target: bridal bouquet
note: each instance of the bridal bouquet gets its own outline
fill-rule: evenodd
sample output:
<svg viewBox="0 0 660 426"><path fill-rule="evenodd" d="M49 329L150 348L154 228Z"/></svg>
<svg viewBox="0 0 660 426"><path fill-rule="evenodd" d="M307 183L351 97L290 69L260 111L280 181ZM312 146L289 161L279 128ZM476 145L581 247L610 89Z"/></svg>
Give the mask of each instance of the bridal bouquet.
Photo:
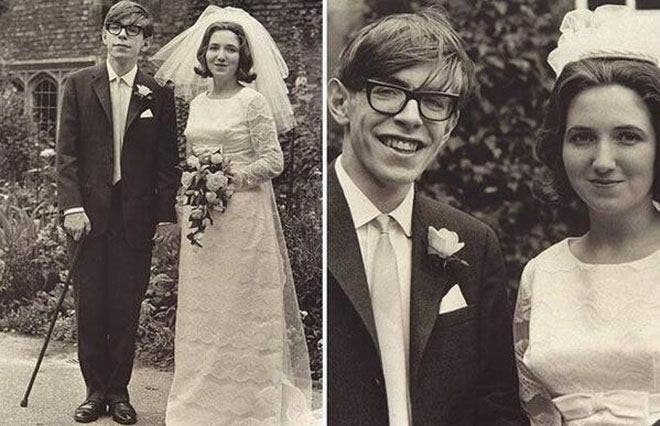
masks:
<svg viewBox="0 0 660 426"><path fill-rule="evenodd" d="M193 149L193 154L188 157L184 166L181 181L183 188L184 205L190 205L192 209L188 219L191 224L190 231L186 236L192 245L201 246L200 241L207 226L212 225L213 221L211 214L211 210L223 213L227 206L229 200L233 193L232 176L230 169L230 160L223 154L222 147L213 150L207 149Z"/></svg>

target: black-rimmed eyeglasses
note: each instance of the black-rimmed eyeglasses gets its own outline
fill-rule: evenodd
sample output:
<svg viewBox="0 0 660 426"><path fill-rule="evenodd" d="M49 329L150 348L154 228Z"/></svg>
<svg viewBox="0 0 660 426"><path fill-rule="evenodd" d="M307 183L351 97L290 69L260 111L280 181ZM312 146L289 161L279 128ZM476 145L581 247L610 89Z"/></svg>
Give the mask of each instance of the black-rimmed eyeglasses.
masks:
<svg viewBox="0 0 660 426"><path fill-rule="evenodd" d="M143 28L137 25L130 24L128 25L124 25L120 23L115 22L111 22L106 25L106 30L111 34L115 35L119 35L122 29L125 29L127 36L134 37L140 34L143 30Z"/></svg>
<svg viewBox="0 0 660 426"><path fill-rule="evenodd" d="M378 112L389 115L397 115L402 111L411 99L417 100L420 115L424 118L433 121L444 121L450 118L456 109L459 97L459 95L451 93L438 91L416 90L410 90L404 87L388 83L381 82L376 80L367 79L365 87L368 102L373 109Z"/></svg>

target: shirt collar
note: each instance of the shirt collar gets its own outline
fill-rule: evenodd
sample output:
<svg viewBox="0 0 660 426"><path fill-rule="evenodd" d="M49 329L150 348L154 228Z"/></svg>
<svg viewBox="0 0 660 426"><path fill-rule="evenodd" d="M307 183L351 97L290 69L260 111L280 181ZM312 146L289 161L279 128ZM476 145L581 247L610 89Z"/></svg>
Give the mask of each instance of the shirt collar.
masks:
<svg viewBox="0 0 660 426"><path fill-rule="evenodd" d="M125 74L121 76L118 76L112 67L109 61L106 59L106 65L108 73L109 80L110 82L114 81L118 77L122 79L129 87L133 87L133 84L136 76L137 70L137 64L129 71Z"/></svg>
<svg viewBox="0 0 660 426"><path fill-rule="evenodd" d="M335 160L335 169L339 182L347 201L356 230L357 229L370 222L382 213L356 185L345 170L342 164L342 154ZM412 215L414 192L414 183L410 188L403 201L392 211L389 214L399 225L408 238L411 236L412 222Z"/></svg>

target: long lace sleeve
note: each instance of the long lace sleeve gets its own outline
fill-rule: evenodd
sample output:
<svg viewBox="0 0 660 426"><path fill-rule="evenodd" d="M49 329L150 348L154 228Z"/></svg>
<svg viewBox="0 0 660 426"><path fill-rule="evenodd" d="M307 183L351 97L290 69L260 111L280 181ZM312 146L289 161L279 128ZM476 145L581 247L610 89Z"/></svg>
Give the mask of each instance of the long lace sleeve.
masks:
<svg viewBox="0 0 660 426"><path fill-rule="evenodd" d="M283 156L277 136L276 126L271 112L264 97L258 94L250 100L246 113L246 119L250 134L250 139L252 147L257 154L256 160L248 164L237 167L234 171L234 183L237 189L244 189L253 187L276 177L283 171Z"/></svg>
<svg viewBox="0 0 660 426"><path fill-rule="evenodd" d="M524 362L524 357L529 345L529 328L531 305L531 279L533 267L533 260L524 269L519 287L517 301L513 321L514 348L519 380L519 392L522 406L530 421L532 426L558 426L562 424L560 415L553 404L552 399L548 391L536 378L533 373Z"/></svg>

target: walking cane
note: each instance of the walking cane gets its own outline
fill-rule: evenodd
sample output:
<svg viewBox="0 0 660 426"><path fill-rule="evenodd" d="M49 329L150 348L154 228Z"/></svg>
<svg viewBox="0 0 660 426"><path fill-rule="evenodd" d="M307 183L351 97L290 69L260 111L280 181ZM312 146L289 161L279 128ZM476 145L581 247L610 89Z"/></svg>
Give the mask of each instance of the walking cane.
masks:
<svg viewBox="0 0 660 426"><path fill-rule="evenodd" d="M62 305L72 278L74 268L76 267L79 258L84 237L80 240L76 245L71 263L68 272L67 277L65 281L64 288L60 296L52 316L50 325L44 342L25 394L20 404L21 407L27 407L28 403L28 398L34 383L50 339L54 328L59 311Z"/></svg>

